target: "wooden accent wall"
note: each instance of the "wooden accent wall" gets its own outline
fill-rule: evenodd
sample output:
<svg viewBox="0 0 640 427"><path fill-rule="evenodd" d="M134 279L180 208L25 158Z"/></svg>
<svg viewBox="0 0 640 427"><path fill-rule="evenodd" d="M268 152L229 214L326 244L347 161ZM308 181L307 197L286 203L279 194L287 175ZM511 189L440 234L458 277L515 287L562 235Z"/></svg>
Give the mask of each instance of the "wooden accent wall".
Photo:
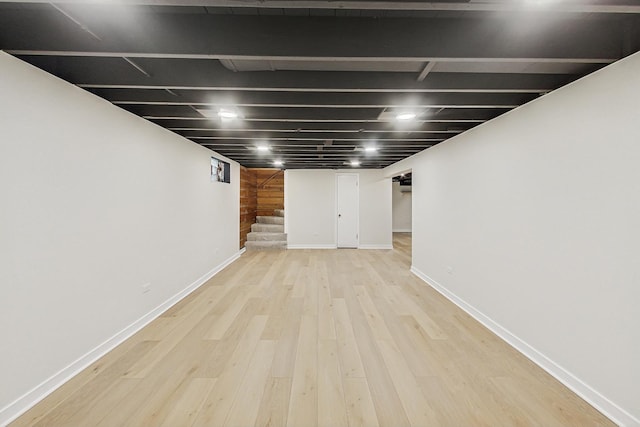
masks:
<svg viewBox="0 0 640 427"><path fill-rule="evenodd" d="M284 171L279 169L261 168L248 168L241 166L240 169L240 248L244 247L247 239L247 235L251 230L251 225L255 223L257 215L264 216L268 216L273 215L275 209L284 209Z"/></svg>
<svg viewBox="0 0 640 427"><path fill-rule="evenodd" d="M240 249L244 247L247 238L247 234L251 231L251 225L256 222L257 208L257 190L256 171L242 166L240 168Z"/></svg>
<svg viewBox="0 0 640 427"><path fill-rule="evenodd" d="M273 215L275 209L284 209L284 171L279 169L259 168L261 169L252 169L256 172L257 192L257 215L262 216L268 216Z"/></svg>

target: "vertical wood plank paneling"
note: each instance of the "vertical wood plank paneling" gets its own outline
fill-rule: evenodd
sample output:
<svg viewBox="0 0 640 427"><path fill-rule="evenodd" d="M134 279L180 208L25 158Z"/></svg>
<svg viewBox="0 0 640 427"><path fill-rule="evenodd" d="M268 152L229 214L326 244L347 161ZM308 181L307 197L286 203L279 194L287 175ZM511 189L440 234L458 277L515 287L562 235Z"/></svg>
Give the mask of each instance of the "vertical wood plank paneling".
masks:
<svg viewBox="0 0 640 427"><path fill-rule="evenodd" d="M275 209L284 209L284 171L279 169L263 168L249 168L241 167L240 180L240 248L244 247L247 239L247 235L251 230L251 225L256 222L256 216L269 216L273 215Z"/></svg>
<svg viewBox="0 0 640 427"><path fill-rule="evenodd" d="M256 222L257 208L257 190L256 173L255 169L249 169L241 166L240 171L240 238L239 240L241 249L245 246L247 235L251 230L251 225Z"/></svg>
<svg viewBox="0 0 640 427"><path fill-rule="evenodd" d="M257 215L262 216L269 216L273 215L275 209L284 209L284 171L277 169L262 168L251 170L256 172L257 190Z"/></svg>

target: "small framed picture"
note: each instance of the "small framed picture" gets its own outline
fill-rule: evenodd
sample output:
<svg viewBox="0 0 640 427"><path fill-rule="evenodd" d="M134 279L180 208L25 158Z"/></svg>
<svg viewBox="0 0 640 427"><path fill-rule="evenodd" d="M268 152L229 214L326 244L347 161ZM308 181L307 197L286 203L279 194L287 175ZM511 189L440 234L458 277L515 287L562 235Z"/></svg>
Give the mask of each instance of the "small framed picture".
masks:
<svg viewBox="0 0 640 427"><path fill-rule="evenodd" d="M230 164L211 156L211 182L219 182L230 183Z"/></svg>

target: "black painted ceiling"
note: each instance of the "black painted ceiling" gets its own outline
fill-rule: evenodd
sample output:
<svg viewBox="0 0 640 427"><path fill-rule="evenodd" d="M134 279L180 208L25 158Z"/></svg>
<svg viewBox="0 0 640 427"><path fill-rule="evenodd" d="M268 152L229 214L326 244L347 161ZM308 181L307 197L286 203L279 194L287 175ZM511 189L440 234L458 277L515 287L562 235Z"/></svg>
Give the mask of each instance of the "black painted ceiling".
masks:
<svg viewBox="0 0 640 427"><path fill-rule="evenodd" d="M640 6L637 1L504 0L427 2L423 1L127 0L105 2L76 0L65 3L0 1L0 48L22 59L106 99L116 105L250 167L271 167L275 159L283 160L285 168L344 168L354 159L367 168L384 167L452 137L632 53L640 49ZM222 109L240 114L236 120L222 120L217 113ZM396 119L399 113L416 113L416 119L401 121ZM271 148L266 153L255 149L261 143Z"/></svg>
<svg viewBox="0 0 640 427"><path fill-rule="evenodd" d="M393 177L392 180L393 182L397 182L402 186L411 186L412 184L412 173L403 173L403 174Z"/></svg>

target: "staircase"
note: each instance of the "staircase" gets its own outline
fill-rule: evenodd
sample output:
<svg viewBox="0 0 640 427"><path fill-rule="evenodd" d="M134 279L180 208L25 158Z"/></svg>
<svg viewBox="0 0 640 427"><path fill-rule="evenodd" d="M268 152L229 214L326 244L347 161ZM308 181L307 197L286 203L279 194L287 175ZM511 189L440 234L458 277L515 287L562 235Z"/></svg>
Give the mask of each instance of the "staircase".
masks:
<svg viewBox="0 0 640 427"><path fill-rule="evenodd" d="M251 225L251 232L247 234L247 240L245 246L246 250L282 250L287 249L287 236L284 232L284 210L276 209L273 216L257 216L257 223Z"/></svg>

